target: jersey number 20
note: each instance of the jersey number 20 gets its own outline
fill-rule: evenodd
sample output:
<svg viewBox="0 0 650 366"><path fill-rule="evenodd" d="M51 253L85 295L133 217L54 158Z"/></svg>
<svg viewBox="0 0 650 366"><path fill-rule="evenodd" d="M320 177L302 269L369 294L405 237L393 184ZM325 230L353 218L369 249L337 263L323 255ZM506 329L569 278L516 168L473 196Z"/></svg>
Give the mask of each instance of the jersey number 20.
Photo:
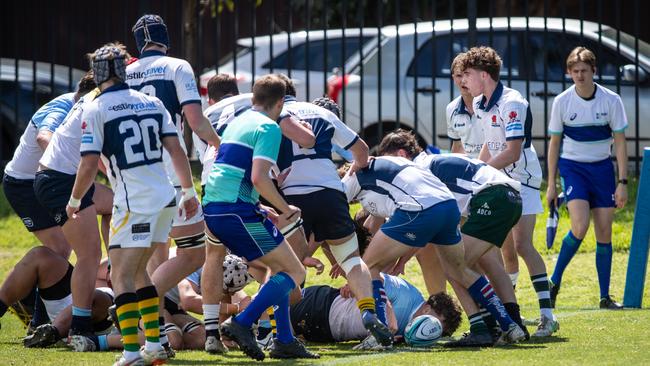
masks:
<svg viewBox="0 0 650 366"><path fill-rule="evenodd" d="M124 152L127 165L160 161L162 155L160 133L160 125L158 121L152 118L143 118L139 123L131 119L122 121L119 126L119 133L124 139Z"/></svg>

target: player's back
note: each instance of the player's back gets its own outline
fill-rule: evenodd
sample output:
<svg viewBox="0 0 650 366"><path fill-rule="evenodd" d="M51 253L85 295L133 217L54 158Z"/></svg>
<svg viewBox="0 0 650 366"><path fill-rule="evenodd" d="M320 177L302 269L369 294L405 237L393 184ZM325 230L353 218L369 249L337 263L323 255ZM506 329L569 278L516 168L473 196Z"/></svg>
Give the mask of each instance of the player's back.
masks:
<svg viewBox="0 0 650 366"><path fill-rule="evenodd" d="M34 179L34 175L38 167L38 162L42 155L43 151L37 142L37 136L41 130L46 130L50 132L55 132L75 103L74 98L75 93L66 93L55 98L47 103L37 110L26 127L21 139L12 159L5 168L5 173L10 176L17 179Z"/></svg>
<svg viewBox="0 0 650 366"><path fill-rule="evenodd" d="M289 195L294 194L305 194L326 188L343 190L335 165L332 160L332 148L335 144L347 149L359 139L358 135L348 127L334 114L326 109L308 102L298 102L292 97L286 97L283 111L280 118L291 115L309 124L315 136L315 145L310 148L304 148L283 136L278 159L278 168L283 171L291 166L291 170L281 186L284 193Z"/></svg>
<svg viewBox="0 0 650 366"><path fill-rule="evenodd" d="M386 274L382 274L386 295L390 301L396 318L398 327L397 334L402 336L405 329L414 314L425 301L422 295L418 289L410 283L403 279L398 277Z"/></svg>
<svg viewBox="0 0 650 366"><path fill-rule="evenodd" d="M162 139L166 136L178 136L169 116L160 100L130 89L125 83L107 89L87 107L82 124L82 155L90 152L101 153L108 170L108 176L115 193L114 205L132 212L147 214L157 213L174 199L174 190L168 179L162 161Z"/></svg>
<svg viewBox="0 0 650 366"><path fill-rule="evenodd" d="M228 203L234 203L239 202L243 203L256 204L259 199L259 194L255 189L251 180L251 174L253 159L260 158L273 162L277 159L277 153L281 135L280 129L276 122L257 111L250 109L236 117L223 134L219 150L207 183L204 204L211 202Z"/></svg>

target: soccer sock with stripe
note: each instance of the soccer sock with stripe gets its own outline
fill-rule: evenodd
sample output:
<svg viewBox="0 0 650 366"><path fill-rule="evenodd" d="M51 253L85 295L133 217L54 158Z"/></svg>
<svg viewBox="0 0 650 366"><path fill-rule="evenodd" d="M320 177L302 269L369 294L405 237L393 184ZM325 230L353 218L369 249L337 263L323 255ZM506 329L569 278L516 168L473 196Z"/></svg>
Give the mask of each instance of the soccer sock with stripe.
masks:
<svg viewBox="0 0 650 366"><path fill-rule="evenodd" d="M124 349L124 356L126 360L132 360L140 357L139 354L138 331L138 323L140 315L138 308L138 301L136 293L129 292L121 294L115 298L116 311L121 332Z"/></svg>
<svg viewBox="0 0 650 366"><path fill-rule="evenodd" d="M71 329L73 332L85 334L92 333L91 314L91 309L83 308L72 306L72 314Z"/></svg>
<svg viewBox="0 0 650 366"><path fill-rule="evenodd" d="M596 248L596 267L599 281L600 295L600 299L605 298L609 296L609 291L610 281L612 262L612 247L611 243L602 243L598 242Z"/></svg>
<svg viewBox="0 0 650 366"><path fill-rule="evenodd" d="M288 296L289 292L294 289L296 285L291 277L287 274L283 272L279 272L271 277L268 282L264 284L255 298L244 311L234 317L233 320L245 327L251 327L254 322L258 320L260 316L268 307L281 301L283 296Z"/></svg>
<svg viewBox="0 0 650 366"><path fill-rule="evenodd" d="M360 303L365 300L365 306L371 306L372 303L368 300L374 300L374 312L376 313L377 317L383 324L387 324L386 315L386 302L387 296L385 290L383 281L380 279L372 280L373 295L373 299L360 299L359 302ZM360 310L364 311L363 310L360 306Z"/></svg>
<svg viewBox="0 0 650 366"><path fill-rule="evenodd" d="M492 315L491 313L481 306L479 306L479 313L481 316L488 329L494 329L499 326L498 325L496 320Z"/></svg>
<svg viewBox="0 0 650 366"><path fill-rule="evenodd" d="M219 328L219 320L220 304L202 304L203 311L205 328L206 334L206 338L211 336L219 338L220 337Z"/></svg>
<svg viewBox="0 0 650 366"><path fill-rule="evenodd" d="M138 307L144 325L145 343L145 349L148 351L154 351L158 350L162 347L160 341L159 306L159 298L155 286L147 286L136 291L136 295L138 299Z"/></svg>
<svg viewBox="0 0 650 366"><path fill-rule="evenodd" d="M503 305L490 284L485 277L479 276L477 280L468 288L468 292L475 301L491 313L497 320L502 330L506 332L513 321L508 315Z"/></svg>
<svg viewBox="0 0 650 366"><path fill-rule="evenodd" d="M468 318L470 326L470 332L474 334L478 334L485 333L489 332L488 328L481 316L480 312L468 316Z"/></svg>
<svg viewBox="0 0 650 366"><path fill-rule="evenodd" d="M291 343L294 339L291 328L290 314L289 309L289 294L280 299L275 310L275 316L277 327L277 340L282 343L285 344Z"/></svg>
<svg viewBox="0 0 650 366"><path fill-rule="evenodd" d="M559 286L561 282L563 273L571 260L574 256L578 250L582 242L582 239L578 239L570 230L563 239L561 249L557 261L555 268L552 275L551 280L554 285Z"/></svg>
<svg viewBox="0 0 650 366"><path fill-rule="evenodd" d="M538 297L539 306L541 315L546 317L550 319L553 319L550 296L549 285L548 277L546 273L542 273L535 275L531 276L531 280Z"/></svg>

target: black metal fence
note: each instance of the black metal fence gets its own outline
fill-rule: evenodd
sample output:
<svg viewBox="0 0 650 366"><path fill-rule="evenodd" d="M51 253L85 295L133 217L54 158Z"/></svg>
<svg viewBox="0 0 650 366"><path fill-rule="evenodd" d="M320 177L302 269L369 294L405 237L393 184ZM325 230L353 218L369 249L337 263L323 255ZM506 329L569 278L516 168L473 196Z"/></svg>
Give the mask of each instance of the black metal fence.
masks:
<svg viewBox="0 0 650 366"><path fill-rule="evenodd" d="M546 128L553 97L572 84L565 74L564 61L572 47L583 45L593 50L598 58L597 82L622 95L629 122L628 155L638 173L642 149L650 140L650 47L650 27L641 25L641 14L648 14L648 4L639 0L620 2L613 0L454 0L373 0L259 0L113 1L110 9L102 9L103 17L86 17L91 11L85 1L30 1L4 3L0 17L2 69L0 89L2 112L0 161L9 159L25 124L39 106L57 94L70 89L87 65L83 55L108 41L119 40L135 51L130 28L142 13L158 13L166 19L171 39L170 55L188 59L197 74L203 95L209 75L222 72L236 74L242 91L249 91L256 77L266 73L283 72L296 81L299 99L311 100L326 93L342 104L343 120L373 145L386 131L399 127L414 129L423 142L445 149L449 147L446 132L445 108L458 92L450 76L449 66L454 55L472 45L490 45L500 53L504 63L502 78L506 84L520 91L530 102L534 120L533 137L538 154L543 160L548 142Z"/></svg>

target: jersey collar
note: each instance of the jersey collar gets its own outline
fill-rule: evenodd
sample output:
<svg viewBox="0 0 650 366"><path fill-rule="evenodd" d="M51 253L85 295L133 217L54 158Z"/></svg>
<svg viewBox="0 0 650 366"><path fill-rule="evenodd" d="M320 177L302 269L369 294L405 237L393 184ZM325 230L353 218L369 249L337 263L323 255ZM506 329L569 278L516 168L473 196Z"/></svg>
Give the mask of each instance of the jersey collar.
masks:
<svg viewBox="0 0 650 366"><path fill-rule="evenodd" d="M469 113L467 109L462 96L461 95L460 100L455 110L456 112L456 114L465 114L469 115Z"/></svg>
<svg viewBox="0 0 650 366"><path fill-rule="evenodd" d="M284 102L286 103L287 102L296 102L296 97L290 95L286 95L284 98Z"/></svg>
<svg viewBox="0 0 650 366"><path fill-rule="evenodd" d="M147 50L143 52L142 52L140 56L141 59L146 57L155 56L165 56L165 53L157 50Z"/></svg>
<svg viewBox="0 0 650 366"><path fill-rule="evenodd" d="M111 92L122 90L129 89L129 87L126 83L122 82L123 83L116 84L108 88L103 90L101 93L101 95Z"/></svg>
<svg viewBox="0 0 650 366"><path fill-rule="evenodd" d="M503 84L499 81L487 105L485 105L486 99L485 95L481 99L478 106L481 110L488 111L494 106L501 97L503 93L503 88L504 88Z"/></svg>

